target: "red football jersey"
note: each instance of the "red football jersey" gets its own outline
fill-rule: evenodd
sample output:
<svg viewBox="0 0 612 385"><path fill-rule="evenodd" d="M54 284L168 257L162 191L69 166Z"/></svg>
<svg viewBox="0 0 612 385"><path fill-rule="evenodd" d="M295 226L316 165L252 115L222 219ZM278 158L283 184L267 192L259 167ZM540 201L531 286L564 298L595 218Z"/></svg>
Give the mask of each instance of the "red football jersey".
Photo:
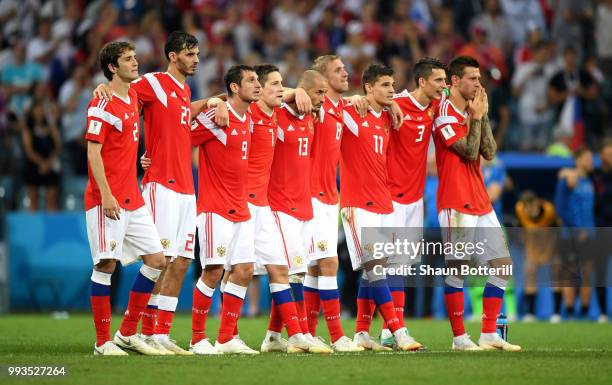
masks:
<svg viewBox="0 0 612 385"><path fill-rule="evenodd" d="M318 121L314 123L315 131L311 156L311 192L312 196L327 204L335 204L338 202L337 177L337 170L340 157L340 146L342 133L344 101L340 98L335 104L330 98L326 96L320 110Z"/></svg>
<svg viewBox="0 0 612 385"><path fill-rule="evenodd" d="M467 136L469 129L468 124L469 118L468 114L457 110L448 98L440 104L439 115L435 118L434 137L439 184L437 194L437 211L444 209L454 209L461 212L473 215L483 215L493 210L485 187L480 165L480 156L474 161L465 160L452 149L452 144L462 138Z"/></svg>
<svg viewBox="0 0 612 385"><path fill-rule="evenodd" d="M138 101L136 92L130 88L127 101L116 95L111 102L95 98L90 102L87 113L87 123L86 140L95 142L102 143L101 155L108 184L113 195L117 200L119 205L126 210L135 210L145 204L138 186L137 173L137 165L139 130L139 120ZM84 197L84 201L86 210L101 204L101 194L90 167L88 163L89 178Z"/></svg>
<svg viewBox="0 0 612 385"><path fill-rule="evenodd" d="M402 204L409 204L417 201L422 198L425 185L427 156L433 125L435 112L439 105L439 101L434 101L426 106L422 106L407 90L394 96L394 100L400 107L403 117L403 121L399 130L390 130L390 137L387 164L388 168L389 188L393 200Z"/></svg>
<svg viewBox="0 0 612 385"><path fill-rule="evenodd" d="M191 120L191 93L188 84L182 84L171 75L167 73L148 73L133 82L132 86L138 94L138 98L143 110L144 120L145 144L147 156L152 160L151 166L145 173L142 183L153 182L159 183L174 191L185 194L194 194L194 185L193 181L190 134Z"/></svg>
<svg viewBox="0 0 612 385"><path fill-rule="evenodd" d="M309 184L310 178L310 154L314 129L311 115L300 115L287 105L282 105L278 112L278 136L271 171L268 192L269 203L272 210L283 212L303 221L309 220L313 218L312 203Z"/></svg>
<svg viewBox="0 0 612 385"><path fill-rule="evenodd" d="M248 168L248 199L250 203L259 206L268 206L268 186L277 135L277 108L269 115L260 108L256 103L252 103L250 107L253 123L251 135L251 147L249 151Z"/></svg>
<svg viewBox="0 0 612 385"><path fill-rule="evenodd" d="M238 115L227 102L229 113L229 124L225 127L219 127L214 122L215 110L212 108L200 113L194 121L192 127L191 135L193 146L199 146L198 187L197 212L213 212L233 222L241 222L250 219L250 213L247 202L248 156L251 139L250 131L252 123L250 113L246 113L242 116Z"/></svg>
<svg viewBox="0 0 612 385"><path fill-rule="evenodd" d="M389 131L392 125L388 112L384 110L376 114L371 109L364 118L360 118L357 112L353 106L347 106L344 110L344 129L341 147L340 170L340 207L358 207L372 212L384 214L393 212L391 197L388 187L387 164L387 153L389 138Z"/></svg>

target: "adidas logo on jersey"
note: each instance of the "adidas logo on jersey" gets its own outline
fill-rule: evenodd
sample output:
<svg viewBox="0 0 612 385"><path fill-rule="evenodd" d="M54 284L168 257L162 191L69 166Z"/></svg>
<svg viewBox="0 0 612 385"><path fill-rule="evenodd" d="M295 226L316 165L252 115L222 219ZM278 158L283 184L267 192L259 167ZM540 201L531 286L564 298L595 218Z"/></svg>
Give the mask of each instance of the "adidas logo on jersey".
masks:
<svg viewBox="0 0 612 385"><path fill-rule="evenodd" d="M263 120L259 120L257 124L259 125L263 125Z"/></svg>
<svg viewBox="0 0 612 385"><path fill-rule="evenodd" d="M292 125L288 125L290 126L287 128L287 131L294 131L295 130L293 126Z"/></svg>
<svg viewBox="0 0 612 385"><path fill-rule="evenodd" d="M177 98L177 95L175 91L173 91L170 95L171 97L176 98Z"/></svg>
<svg viewBox="0 0 612 385"><path fill-rule="evenodd" d="M236 129L233 129L231 133L232 136L234 136L238 135L238 131L237 133Z"/></svg>
<svg viewBox="0 0 612 385"><path fill-rule="evenodd" d="M129 115L126 113L125 112L124 119L125 120L129 119Z"/></svg>
<svg viewBox="0 0 612 385"><path fill-rule="evenodd" d="M382 129L381 128L381 126L377 125L375 125L375 128L378 130Z"/></svg>
<svg viewBox="0 0 612 385"><path fill-rule="evenodd" d="M403 120L407 121L412 120L411 116L408 114L406 114L403 118Z"/></svg>
<svg viewBox="0 0 612 385"><path fill-rule="evenodd" d="M369 127L369 125L367 121L366 120L363 124L362 122L362 126L365 127Z"/></svg>

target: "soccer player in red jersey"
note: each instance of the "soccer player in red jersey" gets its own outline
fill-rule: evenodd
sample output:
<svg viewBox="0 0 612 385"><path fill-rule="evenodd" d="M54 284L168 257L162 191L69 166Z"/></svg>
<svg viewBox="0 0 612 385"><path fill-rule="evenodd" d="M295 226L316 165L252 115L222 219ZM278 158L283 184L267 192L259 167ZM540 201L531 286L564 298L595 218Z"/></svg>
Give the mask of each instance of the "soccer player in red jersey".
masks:
<svg viewBox="0 0 612 385"><path fill-rule="evenodd" d="M137 96L129 83L138 77L138 64L132 44L125 42L112 42L103 47L99 54L100 66L109 82L109 86L116 97L110 102L95 97L89 105L87 115L87 128L89 179L84 195L88 237L94 265L91 281L91 301L97 340L93 350L95 355L128 355L120 348L129 349L147 355L160 355L159 351L146 344L137 333L137 326L146 306L153 288L166 262L162 250L158 233L150 214L146 208L138 187L136 168L139 134L139 108ZM144 262L130 292L130 299L120 328L111 342L109 329L111 317L110 296L111 276L119 259L124 265L135 261L140 257Z"/></svg>
<svg viewBox="0 0 612 385"><path fill-rule="evenodd" d="M282 77L277 67L269 64L262 64L254 67L262 86L262 94L258 101L251 104L250 109L253 121L251 133L251 146L249 151L248 180L248 196L251 218L249 222L254 232L254 252L256 259L256 274L268 273L271 293L273 299L268 330L261 347L262 352L280 351L291 353L301 353L306 352L317 353L321 352L317 345L310 342L304 336L297 315L297 311L288 280L288 262L284 251L282 238L269 205L268 196L268 188L278 130L278 115L283 96ZM281 339L282 325L286 325L289 341Z"/></svg>
<svg viewBox="0 0 612 385"><path fill-rule="evenodd" d="M348 74L340 57L336 55L325 55L315 59L312 69L324 75L328 82L328 91L314 123L315 132L312 145L310 183L313 211L313 246L307 273L304 282L304 295L308 321L309 332L315 336L319 312L322 306L326 322L330 335L331 347L338 352L354 352L363 350L344 334L340 321L340 303L337 279L338 263L337 249L338 233L338 194L336 180L338 165L340 157L340 147L343 123L343 110L347 101L341 95L348 90ZM355 103L359 102L362 98L359 96L349 99ZM364 110L367 111L367 103L365 103Z"/></svg>
<svg viewBox="0 0 612 385"><path fill-rule="evenodd" d="M457 250L451 255L446 255L447 267L456 269L456 273L445 277L445 302L454 337L452 348L458 350L494 350L519 351L521 347L507 342L496 333L496 324L512 264L505 238L486 191L480 165L480 156L488 160L493 159L497 148L487 114L488 102L486 93L480 82L479 62L471 57L462 56L454 59L449 64L451 86L450 97L441 103L435 122L434 137L439 183L437 195L437 206L443 241L451 243L482 242L485 246L473 254L479 264L487 264L493 268L499 268L498 273L489 276L483 294L483 310L481 335L477 346L466 333L463 322L464 306L463 284L465 279L460 269L472 255L458 255Z"/></svg>
<svg viewBox="0 0 612 385"><path fill-rule="evenodd" d="M367 281L368 287L361 287L360 291L367 290L378 307L389 328L393 333L398 350L415 350L421 347L399 323L385 275L378 267L384 266L384 259L376 259L369 248L362 245L362 228L366 227L377 228L388 227L393 209L387 178L387 152L392 119L385 107L391 106L394 92L393 70L383 65L374 64L367 67L361 79L371 109L364 118L360 118L355 108L348 105L344 111L344 129L341 150L340 166L341 190L340 199L341 215L352 265L354 270L362 270ZM358 319L354 341L363 348L380 350L369 336L369 321L366 325ZM361 312L367 312L367 316L371 318L370 301L360 305Z"/></svg>
<svg viewBox="0 0 612 385"><path fill-rule="evenodd" d="M417 244L423 237L423 222L424 218L423 197L426 175L427 156L435 114L442 99L446 83L446 66L435 58L423 58L416 62L413 70L416 87L411 93L406 90L394 96L394 101L399 107L402 113L402 124L398 130L391 130L387 155L388 181L393 203L393 227L400 228L401 238ZM400 325L404 325L405 276L386 274ZM420 255L390 256L386 265L390 268L396 268L395 271L401 271L401 267L420 262ZM383 345L391 347L394 341L391 332L383 326L380 340Z"/></svg>
<svg viewBox="0 0 612 385"><path fill-rule="evenodd" d="M191 102L191 92L185 78L194 74L199 60L198 40L193 36L180 30L169 34L164 50L169 63L166 72L148 73L133 82L132 87L137 93L144 117L145 147L149 163L144 167L145 175L142 182L144 187L142 194L160 235L163 248L169 263L156 285L142 320L142 334L149 345L161 351L170 351L180 355L194 354L177 345L169 336L174 314L178 303L178 296L187 270L194 256L196 205L192 169L190 130L192 119L209 100ZM103 93L104 85L97 88Z"/></svg>
<svg viewBox="0 0 612 385"><path fill-rule="evenodd" d="M192 330L191 351L200 354L229 353L259 354L238 338L233 338L247 288L253 276L254 262L254 229L249 222L250 216L247 196L248 160L253 122L249 110L249 105L260 97L261 87L256 73L251 66L237 65L230 68L224 77L228 96L227 106L230 112L228 126L220 127L214 123L215 109L209 109L199 114L192 127L192 144L199 146L198 229L200 236L201 261L203 269L202 274L195 287L192 314ZM215 286L221 281L224 269L230 273L223 295L219 332L214 349L206 338L205 325Z"/></svg>
<svg viewBox="0 0 612 385"><path fill-rule="evenodd" d="M303 280L308 260L308 255L312 246L312 223L313 211L309 184L310 178L310 154L314 129L312 114L299 114L295 103L282 104L278 112L278 129L277 140L272 164L268 189L268 200L282 239L283 253L289 267L290 283L297 308L302 330L309 341L315 344L317 353L332 353L331 349L321 341L312 337L308 332L307 316L304 304ZM311 99L313 111L317 111L321 105L327 89L327 81L320 73L308 69L302 74L298 87L304 89Z"/></svg>

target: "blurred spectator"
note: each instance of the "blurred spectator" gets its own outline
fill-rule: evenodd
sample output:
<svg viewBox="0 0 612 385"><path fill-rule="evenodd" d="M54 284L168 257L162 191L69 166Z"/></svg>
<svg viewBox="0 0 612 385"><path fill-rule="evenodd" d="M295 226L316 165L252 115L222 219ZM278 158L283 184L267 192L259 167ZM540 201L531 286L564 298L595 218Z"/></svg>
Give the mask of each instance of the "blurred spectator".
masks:
<svg viewBox="0 0 612 385"><path fill-rule="evenodd" d="M595 223L598 228L597 244L594 248L595 252L595 278L598 303L601 313L599 319L600 322L607 322L607 287L612 286L612 283L607 273L611 255L611 251L606 245L606 241L609 241L610 230L612 223L612 138L606 138L603 142L600 153L601 168L594 171L593 176L593 182L595 189L595 204L594 208L595 216Z"/></svg>
<svg viewBox="0 0 612 385"><path fill-rule="evenodd" d="M506 169L503 163L497 157L490 161L483 158L481 159L483 178L487 193L499 222L503 225L504 223L502 207L502 197L506 184L507 176Z"/></svg>
<svg viewBox="0 0 612 385"><path fill-rule="evenodd" d="M87 108L92 96L90 79L86 69L83 65L75 67L71 78L63 84L59 94L59 103L62 111L61 122L61 127L63 142L68 154L68 158L71 170L78 175L87 175L87 163L85 160L87 156L87 145L85 139L85 130L87 114Z"/></svg>
<svg viewBox="0 0 612 385"><path fill-rule="evenodd" d="M234 49L232 43L228 41L224 43L214 45L210 56L203 61L199 66L195 74L196 81L198 85L198 92L202 97L206 97L209 83L216 81L219 85L219 87L225 91L225 87L222 80L222 75L232 66L237 63L234 59Z"/></svg>
<svg viewBox="0 0 612 385"><path fill-rule="evenodd" d="M2 72L1 80L5 90L5 94L8 100L9 109L20 117L29 104L35 83L43 80L43 71L41 66L37 63L26 59L25 52L25 46L23 41L18 40L13 47L14 62L5 66Z"/></svg>
<svg viewBox="0 0 612 385"><path fill-rule="evenodd" d="M576 288L580 287L580 300L581 306L578 318L586 317L590 305L592 286L593 260L594 255L593 232L595 224L594 215L594 186L588 175L593 171L593 155L589 149L583 147L575 151L575 167L570 169L562 169L559 173L559 177L555 193L555 207L565 229L561 236L559 247L562 263L563 293L566 317L574 318L575 311Z"/></svg>
<svg viewBox="0 0 612 385"><path fill-rule="evenodd" d="M428 42L428 47L427 56L432 57L436 57L444 63L448 63L453 59L464 44L464 40L458 32L454 29L453 16L448 10L442 9L439 14L435 28L435 32Z"/></svg>
<svg viewBox="0 0 612 385"><path fill-rule="evenodd" d="M502 149L504 144L504 140L506 136L511 117L510 106L510 95L505 84L500 83L499 73L485 69L481 71L481 82L487 93L488 97L489 107L488 114L497 145L498 149ZM497 74L497 79L493 77Z"/></svg>
<svg viewBox="0 0 612 385"><path fill-rule="evenodd" d="M534 192L528 190L523 192L515 207L515 213L520 226L524 228L522 235L525 251L524 271L525 277L525 297L526 311L523 321L527 322L535 320L535 304L537 289L537 273L539 268L551 263L556 251L556 231L550 228L558 226L559 222L553 204L537 196ZM555 323L560 321L561 292L559 287L553 287L553 315L550 320ZM557 283L560 265L557 263L552 265L553 271L552 281Z"/></svg>
<svg viewBox="0 0 612 385"><path fill-rule="evenodd" d="M545 153L549 156L553 156L557 157L570 158L573 156L571 148L571 144L573 135L562 130L557 128L553 132L553 141L547 148Z"/></svg>
<svg viewBox="0 0 612 385"><path fill-rule="evenodd" d="M552 76L555 69L550 60L550 49L547 43L540 41L534 47L532 60L518 66L512 80L512 93L518 100L518 115L521 128L520 148L522 151L543 150L548 143L549 134L552 117L552 111L549 105L547 96L549 80Z"/></svg>
<svg viewBox="0 0 612 385"><path fill-rule="evenodd" d="M522 44L518 45L515 51L514 56L514 65L517 66L533 60L533 56L535 48L540 42L544 40L542 30L534 26L533 26L526 32L526 40Z"/></svg>
<svg viewBox="0 0 612 385"><path fill-rule="evenodd" d="M612 25L612 0L600 0L597 5L595 19L595 36L597 57L599 58L602 69L608 77L612 76L612 33L609 32Z"/></svg>
<svg viewBox="0 0 612 385"><path fill-rule="evenodd" d="M557 42L557 46L560 52L564 52L568 47L572 47L577 54L578 58L582 59L584 54L588 54L593 53L594 45L592 33L594 13L594 6L595 0L557 0L554 9L555 10L551 34L553 39Z"/></svg>
<svg viewBox="0 0 612 385"><path fill-rule="evenodd" d="M360 67L362 62L369 62L374 59L376 52L376 46L372 43L364 41L364 34L363 24L358 21L350 21L347 26L347 38L346 43L339 46L337 50L337 54L342 57L344 63L346 63L349 71L350 72Z"/></svg>
<svg viewBox="0 0 612 385"><path fill-rule="evenodd" d="M527 32L531 30L537 29L541 31L547 31L544 15L542 9L540 0L500 0L502 10L512 29L512 33L514 44L520 46L525 42Z"/></svg>
<svg viewBox="0 0 612 385"><path fill-rule="evenodd" d="M548 93L550 102L556 107L556 122L561 130L578 135L575 131L575 121L577 117L582 116L588 139L595 137L603 130L597 106L600 93L599 86L591 74L579 66L576 50L570 46L565 49L563 56L563 67L550 80ZM577 147L584 144L574 140L573 145Z"/></svg>
<svg viewBox="0 0 612 385"><path fill-rule="evenodd" d="M471 56L477 59L481 67L482 68L499 71L501 75L501 79L506 79L508 75L507 67L505 61L505 57L500 49L490 42L486 28L479 24L473 24L470 29L470 41L462 47L458 53L461 56Z"/></svg>
<svg viewBox="0 0 612 385"><path fill-rule="evenodd" d="M43 66L49 65L49 64L60 44L60 40L54 39L51 33L51 20L43 19L39 21L37 26L38 32L36 36L28 42L27 47L26 59L29 61L33 61L37 62Z"/></svg>
<svg viewBox="0 0 612 385"><path fill-rule="evenodd" d="M498 0L484 0L484 13L476 17L472 21L472 25L479 25L485 30L491 43L501 50L506 56L512 52L513 42L512 30L510 24L503 13Z"/></svg>
<svg viewBox="0 0 612 385"><path fill-rule="evenodd" d="M24 179L26 185L30 211L37 211L39 207L39 192L41 188L45 188L46 206L47 211L57 211L59 206L60 162L59 158L61 147L60 135L57 128L47 116L43 101L36 99L32 105L25 113L22 137L24 152L26 157L25 162Z"/></svg>

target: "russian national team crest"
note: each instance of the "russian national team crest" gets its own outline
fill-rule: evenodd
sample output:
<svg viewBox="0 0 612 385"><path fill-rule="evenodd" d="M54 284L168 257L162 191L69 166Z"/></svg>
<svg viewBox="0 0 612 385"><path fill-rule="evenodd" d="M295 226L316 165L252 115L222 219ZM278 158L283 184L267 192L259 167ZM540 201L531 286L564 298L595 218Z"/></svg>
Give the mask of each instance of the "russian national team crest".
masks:
<svg viewBox="0 0 612 385"><path fill-rule="evenodd" d="M115 240L111 240L110 243L110 250L113 251L115 250L117 246L117 242Z"/></svg>
<svg viewBox="0 0 612 385"><path fill-rule="evenodd" d="M217 256L220 257L225 257L227 250L225 246L218 246L216 250Z"/></svg>
<svg viewBox="0 0 612 385"><path fill-rule="evenodd" d="M293 261L294 265L302 265L304 262L302 257L300 256L295 256L294 258L293 256Z"/></svg>
<svg viewBox="0 0 612 385"><path fill-rule="evenodd" d="M165 239L161 239L161 243L164 250L168 249L170 245L170 241L171 240L163 238Z"/></svg>
<svg viewBox="0 0 612 385"><path fill-rule="evenodd" d="M318 241L317 246L318 250L322 252L326 252L328 250L328 246L327 241L322 240L324 241Z"/></svg>

